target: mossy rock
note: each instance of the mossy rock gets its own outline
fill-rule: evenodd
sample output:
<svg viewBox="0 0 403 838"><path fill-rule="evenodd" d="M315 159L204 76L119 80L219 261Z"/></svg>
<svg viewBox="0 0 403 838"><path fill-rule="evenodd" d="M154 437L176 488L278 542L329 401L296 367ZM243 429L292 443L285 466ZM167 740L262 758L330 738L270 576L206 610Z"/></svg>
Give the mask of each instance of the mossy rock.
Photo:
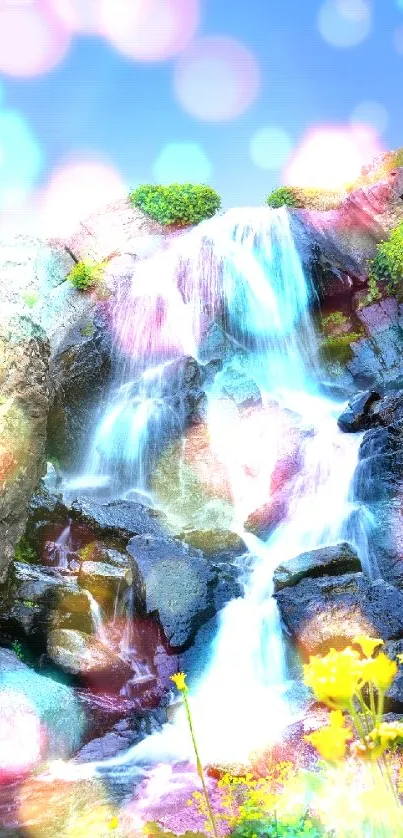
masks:
<svg viewBox="0 0 403 838"><path fill-rule="evenodd" d="M284 186L275 190L267 197L266 202L270 207L275 208L286 206L294 208L309 209L315 209L323 211L339 207L344 197L344 192L334 191L321 189L307 188L292 186Z"/></svg>
<svg viewBox="0 0 403 838"><path fill-rule="evenodd" d="M351 343L358 340L363 336L362 333L348 333L350 334L335 335L329 336L324 339L320 347L320 353L323 361L328 362L334 362L336 361L343 365L347 364L353 357L353 352L351 348Z"/></svg>

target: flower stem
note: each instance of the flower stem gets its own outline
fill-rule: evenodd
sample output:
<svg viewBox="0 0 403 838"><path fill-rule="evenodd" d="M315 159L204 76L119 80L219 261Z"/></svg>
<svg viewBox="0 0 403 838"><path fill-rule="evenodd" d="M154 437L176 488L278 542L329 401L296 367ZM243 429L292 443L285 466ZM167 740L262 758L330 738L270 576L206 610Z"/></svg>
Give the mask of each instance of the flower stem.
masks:
<svg viewBox="0 0 403 838"><path fill-rule="evenodd" d="M202 784L203 792L205 799L209 818L215 838L218 838L218 832L215 818L213 813L205 780L204 773L198 750L191 714L185 690L182 694L189 727L196 759L197 772Z"/></svg>

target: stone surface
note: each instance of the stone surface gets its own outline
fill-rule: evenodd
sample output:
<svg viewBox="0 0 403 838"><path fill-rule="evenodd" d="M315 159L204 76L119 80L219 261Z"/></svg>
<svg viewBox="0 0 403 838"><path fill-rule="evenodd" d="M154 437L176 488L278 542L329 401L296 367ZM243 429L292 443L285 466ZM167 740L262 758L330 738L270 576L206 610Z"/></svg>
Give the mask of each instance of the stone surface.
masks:
<svg viewBox="0 0 403 838"><path fill-rule="evenodd" d="M193 639L197 630L227 601L234 596L234 578L226 578L224 573L220 574L220 566L214 566L206 558L201 551L175 540L148 536L137 536L128 543L127 550L132 556L144 581L146 596L146 609L148 613L157 612L168 641L173 648L187 648Z"/></svg>
<svg viewBox="0 0 403 838"><path fill-rule="evenodd" d="M387 640L403 638L403 593L391 585L383 581L372 583L361 573L351 573L340 576L325 576L312 579L306 577L292 587L284 588L275 595L284 624L305 655L324 651L331 647L343 646L350 642L355 634L364 633Z"/></svg>
<svg viewBox="0 0 403 838"><path fill-rule="evenodd" d="M133 536L147 534L156 535L162 535L166 533L165 517L160 511L133 501L123 500L117 500L103 503L87 498L79 498L72 504L71 513L74 518L78 519L95 535L112 536L125 542Z"/></svg>
<svg viewBox="0 0 403 838"><path fill-rule="evenodd" d="M388 385L400 382L401 387L403 383L403 306L394 298L388 298L356 312L369 336L351 344L353 359L347 363L347 367L357 385L362 388L378 387L381 383Z"/></svg>
<svg viewBox="0 0 403 838"><path fill-rule="evenodd" d="M14 547L24 531L28 515L29 498L45 470L46 421L49 402L49 379L48 368L49 346L45 334L28 320L21 318L9 324L0 334L0 570L0 583L6 579L8 568L14 554Z"/></svg>
<svg viewBox="0 0 403 838"><path fill-rule="evenodd" d="M54 458L65 468L72 470L82 463L88 447L88 432L101 410L109 378L111 363L111 335L106 314L101 315L100 306L94 304L92 310L75 322L59 344L50 362L51 390L51 402L48 421L48 458Z"/></svg>
<svg viewBox="0 0 403 838"><path fill-rule="evenodd" d="M300 254L311 273L312 278L319 296L323 299L343 296L348 297L354 289L360 288L366 280L368 268L368 260L375 256L377 243L387 238L388 234L403 218L403 204L401 197L403 190L403 169L397 169L383 181L359 189L345 195L339 208L323 212L315 210L292 209L290 213L292 226Z"/></svg>
<svg viewBox="0 0 403 838"><path fill-rule="evenodd" d="M354 432L365 429L371 426L371 422L370 409L376 401L380 399L380 394L375 391L366 391L356 395L349 401L347 406L338 419L338 425L344 432Z"/></svg>
<svg viewBox="0 0 403 838"><path fill-rule="evenodd" d="M45 650L47 632L53 628L74 628L91 632L93 628L89 600L85 593L79 589L76 577L66 576L55 569L15 561L10 579L3 593L0 614L0 626L2 631L9 635L16 635L26 639L38 653Z"/></svg>
<svg viewBox="0 0 403 838"><path fill-rule="evenodd" d="M100 561L85 561L81 563L78 578L79 584L91 593L103 610L110 614L114 612L116 602L133 583L133 574L130 566L123 567L119 567Z"/></svg>
<svg viewBox="0 0 403 838"><path fill-rule="evenodd" d="M361 563L354 549L347 543L341 543L337 545L324 547L301 554L278 566L275 570L273 579L275 592L279 591L286 587L290 587L297 584L300 580L306 577L312 578L322 576L340 575L361 570Z"/></svg>
<svg viewBox="0 0 403 838"><path fill-rule="evenodd" d="M131 668L129 664L95 637L75 630L65 629L57 629L48 634L47 649L49 657L62 671L75 676L79 676L81 682L85 682L88 686L103 689L107 692L115 690L124 685L131 675Z"/></svg>

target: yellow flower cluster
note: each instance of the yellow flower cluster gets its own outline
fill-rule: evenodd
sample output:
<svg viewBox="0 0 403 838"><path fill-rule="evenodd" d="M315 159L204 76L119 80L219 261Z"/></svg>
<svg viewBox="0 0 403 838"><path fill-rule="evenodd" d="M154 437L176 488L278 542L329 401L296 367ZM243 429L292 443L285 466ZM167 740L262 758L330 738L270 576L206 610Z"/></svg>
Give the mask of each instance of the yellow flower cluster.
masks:
<svg viewBox="0 0 403 838"><path fill-rule="evenodd" d="M345 720L341 710L335 710L330 713L330 724L320 729L305 737L307 741L311 742L323 758L328 761L333 762L341 760L345 757L347 740L351 737L351 729L345 726Z"/></svg>
<svg viewBox="0 0 403 838"><path fill-rule="evenodd" d="M344 711L349 714L355 728L355 736L359 737L350 743L350 753L365 760L377 760L389 749L397 743L403 743L403 724L382 722L384 695L391 685L397 672L397 664L381 651L373 657L374 652L384 644L382 640L358 634L353 640L353 644L361 649L361 654L350 646L339 652L332 648L325 657L310 657L309 663L304 666L304 680L306 685L311 687L317 700L325 704L331 709L329 725L316 731L305 738L312 743L323 758L331 762L336 762L345 758L348 741L354 738L352 729L345 724ZM365 697L369 697L369 706L366 702Z"/></svg>
<svg viewBox="0 0 403 838"><path fill-rule="evenodd" d="M361 658L359 652L349 647L339 652L332 648L324 658L310 657L309 664L304 665L304 680L306 685L311 687L318 701L324 703L332 709L344 708L349 709L354 698L365 684L372 684L379 692L384 693L390 686L397 672L397 664L381 652L374 658L370 657L376 648L383 644L382 640L359 635L354 638L353 642L361 647L365 657Z"/></svg>

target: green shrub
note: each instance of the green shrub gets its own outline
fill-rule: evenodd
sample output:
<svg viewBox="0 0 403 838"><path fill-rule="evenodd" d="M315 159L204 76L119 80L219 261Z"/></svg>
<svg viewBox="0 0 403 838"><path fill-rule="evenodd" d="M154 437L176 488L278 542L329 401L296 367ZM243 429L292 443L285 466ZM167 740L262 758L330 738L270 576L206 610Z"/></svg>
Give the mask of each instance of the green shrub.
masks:
<svg viewBox="0 0 403 838"><path fill-rule="evenodd" d="M220 208L221 204L220 198L213 188L204 185L184 184L175 183L167 186L146 184L139 187L129 194L129 199L133 205L161 224L183 226L197 224L202 221L213 216Z"/></svg>
<svg viewBox="0 0 403 838"><path fill-rule="evenodd" d="M374 287L380 282L386 283L385 289L387 294L394 294L399 295L402 291L403 269L403 221L391 232L389 239L377 245L377 253L374 259L370 263L370 270L369 275Z"/></svg>
<svg viewBox="0 0 403 838"><path fill-rule="evenodd" d="M104 268L104 262L97 263L93 263L85 261L79 261L72 269L66 278L78 289L81 290L86 290L93 287L101 282Z"/></svg>
<svg viewBox="0 0 403 838"><path fill-rule="evenodd" d="M275 208L286 206L297 208L314 209L325 211L339 206L343 197L343 193L315 188L308 188L289 186L283 186L273 191L265 201L270 207Z"/></svg>

